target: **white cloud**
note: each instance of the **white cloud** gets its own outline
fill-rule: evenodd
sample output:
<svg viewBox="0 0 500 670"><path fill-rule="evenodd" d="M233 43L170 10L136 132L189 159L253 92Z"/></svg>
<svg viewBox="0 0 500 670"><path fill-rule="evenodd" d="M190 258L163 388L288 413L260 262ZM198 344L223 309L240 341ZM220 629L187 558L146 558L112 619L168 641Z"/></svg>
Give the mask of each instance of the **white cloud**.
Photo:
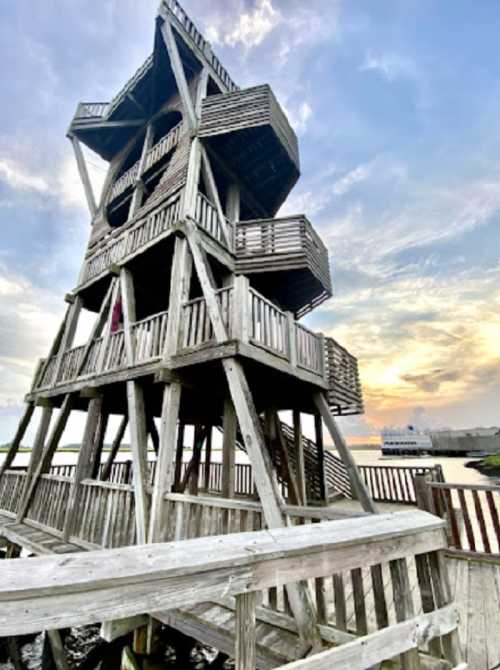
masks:
<svg viewBox="0 0 500 670"><path fill-rule="evenodd" d="M417 70L414 62L403 56L392 53L383 53L379 54L367 53L362 64L357 68L362 72L367 72L372 71L378 73L391 83L398 78L413 78L417 76Z"/></svg>
<svg viewBox="0 0 500 670"><path fill-rule="evenodd" d="M290 123L298 134L303 134L307 129L309 120L310 120L313 114L313 110L308 101L302 102L297 110L287 109L287 115Z"/></svg>
<svg viewBox="0 0 500 670"><path fill-rule="evenodd" d="M49 192L50 188L48 181L42 176L34 174L23 165L9 158L0 158L0 181L4 181L9 187L15 190L28 191L35 191L39 193L45 193Z"/></svg>
<svg viewBox="0 0 500 670"><path fill-rule="evenodd" d="M332 191L333 194L339 196L346 194L351 190L353 186L362 182L369 178L371 174L373 164L370 163L360 165L347 173L333 184Z"/></svg>
<svg viewBox="0 0 500 670"><path fill-rule="evenodd" d="M255 8L251 11L242 13L235 28L225 36L224 41L228 46L235 46L240 43L249 48L259 46L281 21L282 19L280 12L275 9L272 4L272 0L256 0Z"/></svg>

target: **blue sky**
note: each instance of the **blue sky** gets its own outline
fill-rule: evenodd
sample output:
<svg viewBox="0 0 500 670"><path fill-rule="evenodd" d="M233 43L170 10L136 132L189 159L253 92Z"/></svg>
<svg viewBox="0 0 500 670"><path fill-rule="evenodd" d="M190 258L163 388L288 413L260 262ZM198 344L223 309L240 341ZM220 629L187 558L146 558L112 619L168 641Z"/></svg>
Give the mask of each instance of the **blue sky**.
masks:
<svg viewBox="0 0 500 670"><path fill-rule="evenodd" d="M360 358L368 411L363 419L343 423L348 436L366 439L384 425L407 422L417 415L433 426L461 427L498 424L500 379L500 75L499 60L500 6L495 1L431 0L308 0L185 0L184 6L209 39L236 81L243 87L267 82L272 85L299 135L303 175L283 211L306 213L330 246L336 297L308 318L309 325L335 336ZM63 295L75 285L89 231L89 220L66 133L77 102L109 100L151 51L156 2L124 0L4 0L0 5L0 58L5 67L0 89L0 221L2 232L0 251L0 443L11 437L36 359L46 354L64 310ZM106 166L95 156L90 156L93 180L100 183Z"/></svg>

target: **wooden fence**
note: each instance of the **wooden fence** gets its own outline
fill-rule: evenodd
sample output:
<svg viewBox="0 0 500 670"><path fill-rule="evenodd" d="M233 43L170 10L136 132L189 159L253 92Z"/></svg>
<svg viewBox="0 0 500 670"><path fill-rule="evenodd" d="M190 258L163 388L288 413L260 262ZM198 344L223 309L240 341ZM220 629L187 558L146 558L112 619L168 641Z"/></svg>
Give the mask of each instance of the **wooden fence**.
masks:
<svg viewBox="0 0 500 670"><path fill-rule="evenodd" d="M15 469L11 469L5 471L0 479L0 511L14 517L18 510L25 482L26 474L25 470Z"/></svg>
<svg viewBox="0 0 500 670"><path fill-rule="evenodd" d="M200 603L223 603L234 610L236 670L255 669L257 653L265 642L259 638L258 620L297 632L297 625L289 611L307 601L292 600L291 594L305 593L306 582L316 586L309 596L316 603L321 625L315 633L323 647L322 653L291 652L298 659L282 670L319 670L334 667L338 670L367 669L401 655L402 668L420 668L418 653L420 647L438 663L442 657L458 670L461 658L457 635L458 614L451 597L445 566L440 553L447 546L443 521L418 510L394 515L379 515L341 521L327 521L260 532L198 538L187 543L183 541L71 556L66 562L57 557L9 560L0 573L0 630L8 636L94 623L154 612L156 618L175 626L185 609ZM347 620L348 602L352 602L356 614L351 625ZM184 520L182 527L189 533L190 520ZM412 565L416 581L412 589ZM184 518L185 510L180 508L179 518ZM273 609L284 603L284 611ZM369 584L363 581L368 570Z"/></svg>
<svg viewBox="0 0 500 670"><path fill-rule="evenodd" d="M415 505L417 501L415 486L416 477L430 475L436 482L444 482L443 468L439 465L431 467L376 465L357 465L360 473L374 501L381 502Z"/></svg>
<svg viewBox="0 0 500 670"><path fill-rule="evenodd" d="M419 506L447 520L450 549L451 553L480 556L494 556L500 559L500 486L488 485L474 485L447 483L431 481L427 478L419 478L417 485L419 489Z"/></svg>

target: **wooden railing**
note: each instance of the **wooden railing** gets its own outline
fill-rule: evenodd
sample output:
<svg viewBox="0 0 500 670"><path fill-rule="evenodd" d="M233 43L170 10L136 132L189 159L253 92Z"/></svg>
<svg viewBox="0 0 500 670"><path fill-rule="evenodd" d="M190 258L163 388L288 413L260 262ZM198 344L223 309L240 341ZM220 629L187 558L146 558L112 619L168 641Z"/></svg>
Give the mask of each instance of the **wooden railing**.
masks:
<svg viewBox="0 0 500 670"><path fill-rule="evenodd" d="M63 531L66 514L70 488L73 481L68 477L52 474L43 474L40 478L33 497L26 515L26 520L52 532L56 531L60 533Z"/></svg>
<svg viewBox="0 0 500 670"><path fill-rule="evenodd" d="M331 411L337 415L361 414L364 412L363 399L357 359L331 337L324 337L324 368L325 378L329 385L328 400Z"/></svg>
<svg viewBox="0 0 500 670"><path fill-rule="evenodd" d="M324 346L323 337L309 330L301 324L295 323L295 330L297 357L297 362L298 366L323 376L324 372Z"/></svg>
<svg viewBox="0 0 500 670"><path fill-rule="evenodd" d="M168 317L168 312L166 311L147 318L141 321L134 323L131 328L134 351L134 364L140 364L161 357L166 343L166 337Z"/></svg>
<svg viewBox="0 0 500 670"><path fill-rule="evenodd" d="M108 237L87 259L81 281L82 285L89 282L108 270L110 265L124 261L126 258L166 232L179 220L180 208L180 194L178 193L141 219L125 229L119 229Z"/></svg>
<svg viewBox="0 0 500 670"><path fill-rule="evenodd" d="M415 484L416 477L430 475L434 481L444 482L443 468L439 465L433 467L376 465L358 465L359 471L374 501L379 502L406 504L413 505L417 503Z"/></svg>
<svg viewBox="0 0 500 670"><path fill-rule="evenodd" d="M204 298L198 298L184 303L183 308L183 321L181 329L180 341L180 345L182 349L194 348L209 342L214 339L214 334L211 321L207 310L206 303ZM230 337L232 316L232 295L233 291L232 287L217 290L217 296L221 307L224 324L228 330L228 334Z"/></svg>
<svg viewBox="0 0 500 670"><path fill-rule="evenodd" d="M62 562L60 556L12 560L0 572L0 629L4 636L31 634L40 630L89 625L103 620L117 619L153 611L160 621L176 616L175 611L201 603L221 603L235 610L236 670L255 668L259 627L256 618L297 633L297 624L290 615L291 599L282 598L288 612L272 612L279 605L278 592L284 588L295 595L295 612L305 612L298 604L316 601L320 627L315 631L323 642L323 652L304 654L304 644L295 652L298 659L282 670L320 670L326 668L365 670L401 655L402 668L420 668L418 652L423 649L435 664L464 669L457 637L458 614L451 595L442 553L447 544L442 520L417 510L410 512L275 529L250 535L237 533L223 537L201 537L186 543L182 541L103 552L87 552ZM185 516L182 508L178 519L184 519L183 534L189 533L191 524L210 528L208 515L203 523L202 512ZM314 580L316 593L307 595L306 580ZM250 526L252 516L240 517L238 524ZM48 590L48 576L57 573ZM304 597L299 600L298 584Z"/></svg>
<svg viewBox="0 0 500 670"><path fill-rule="evenodd" d="M201 193L197 194L195 218L200 227L218 242L227 248L232 249L232 238L226 241L219 217L216 207L212 204L208 198ZM232 226L226 218L226 226L228 230L232 230Z"/></svg>
<svg viewBox="0 0 500 670"><path fill-rule="evenodd" d="M158 162L174 148L178 143L183 130L183 123L181 122L169 132L154 145L147 153L144 165L144 172L146 172ZM140 160L139 160L118 178L113 185L108 201L110 203L125 192L128 188L134 185L138 179L139 173Z"/></svg>
<svg viewBox="0 0 500 670"><path fill-rule="evenodd" d="M109 201L110 202L117 198L119 196L123 194L128 188L132 186L136 183L139 172L139 161L138 161L120 176L114 183L110 194Z"/></svg>
<svg viewBox="0 0 500 670"><path fill-rule="evenodd" d="M287 314L252 288L250 288L250 341L254 344L265 348L274 354L286 359L290 359L290 350L288 320Z"/></svg>
<svg viewBox="0 0 500 670"><path fill-rule="evenodd" d="M82 511L78 519L74 533L74 538L82 543L97 547L110 548L130 546L136 543L135 507L133 487L130 485L89 480L85 480L80 484L79 499L79 507Z"/></svg>
<svg viewBox="0 0 500 670"><path fill-rule="evenodd" d="M13 516L17 513L20 502L26 476L25 470L11 469L5 471L0 479L0 512Z"/></svg>
<svg viewBox="0 0 500 670"><path fill-rule="evenodd" d="M123 329L113 333L107 338L101 337L96 339L91 346L82 368L82 359L86 347L82 346L69 350L63 354L58 376L54 378L59 356L55 356L49 363L50 374L45 373L37 389L55 386L99 374L116 371L126 367L128 363L125 350L125 334ZM165 347L168 317L168 312L162 312L146 318L131 325L131 338L133 343L134 355L133 365L139 365L161 358Z"/></svg>
<svg viewBox="0 0 500 670"><path fill-rule="evenodd" d="M101 118L105 116L109 107L109 103L105 102L83 102L78 104L76 112L74 117L74 121L78 120L94 118Z"/></svg>
<svg viewBox="0 0 500 670"><path fill-rule="evenodd" d="M163 0L162 5L170 14L174 16L178 23L183 29L207 59L221 80L230 92L239 89L226 70L212 51L210 45L205 39L177 0Z"/></svg>
<svg viewBox="0 0 500 670"><path fill-rule="evenodd" d="M152 147L147 153L145 163L144 170L147 171L171 151L177 145L184 130L183 122L181 121Z"/></svg>
<svg viewBox="0 0 500 670"><path fill-rule="evenodd" d="M500 559L500 486L486 485L472 485L447 483L432 481L428 476L419 478L417 486L419 487L419 506L447 520L450 551L454 553L476 556L493 555Z"/></svg>

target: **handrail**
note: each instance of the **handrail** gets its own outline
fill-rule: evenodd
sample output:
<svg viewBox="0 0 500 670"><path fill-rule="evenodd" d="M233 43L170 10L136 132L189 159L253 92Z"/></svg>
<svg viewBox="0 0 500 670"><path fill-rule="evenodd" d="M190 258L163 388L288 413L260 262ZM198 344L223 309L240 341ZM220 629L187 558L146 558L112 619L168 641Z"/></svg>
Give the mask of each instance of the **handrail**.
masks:
<svg viewBox="0 0 500 670"><path fill-rule="evenodd" d="M177 608L218 599L223 595L237 595L288 584L293 570L293 581L324 577L333 571L354 570L420 553L438 551L446 547L442 521L423 511L364 517L219 537L201 538L190 541L132 547L64 556L54 556L6 561L0 572L0 625L3 635L33 634L39 630L92 624L100 621ZM365 551L369 542L370 552Z"/></svg>

